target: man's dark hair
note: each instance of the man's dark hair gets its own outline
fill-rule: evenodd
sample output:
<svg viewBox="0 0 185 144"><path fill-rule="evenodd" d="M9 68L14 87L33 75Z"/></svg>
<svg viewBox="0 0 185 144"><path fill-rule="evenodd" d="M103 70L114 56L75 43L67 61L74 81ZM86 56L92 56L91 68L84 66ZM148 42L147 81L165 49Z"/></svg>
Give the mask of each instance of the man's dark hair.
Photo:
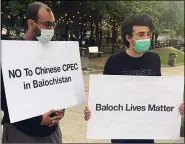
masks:
<svg viewBox="0 0 185 144"><path fill-rule="evenodd" d="M25 18L25 23L26 21L25 26L25 32L28 28L28 27L27 23L28 19L32 19L32 20L36 21L38 17L38 12L41 7L46 7L46 10L49 12L51 12L51 9L45 4L41 2L33 2L35 3L31 3L27 9L26 11Z"/></svg>
<svg viewBox="0 0 185 144"><path fill-rule="evenodd" d="M121 36L126 47L129 47L129 43L126 39L126 35L132 36L133 30L133 26L148 26L150 30L153 30L154 29L154 25L153 25L151 16L150 16L146 14L135 14L137 15L132 15L124 19L124 20L121 24Z"/></svg>

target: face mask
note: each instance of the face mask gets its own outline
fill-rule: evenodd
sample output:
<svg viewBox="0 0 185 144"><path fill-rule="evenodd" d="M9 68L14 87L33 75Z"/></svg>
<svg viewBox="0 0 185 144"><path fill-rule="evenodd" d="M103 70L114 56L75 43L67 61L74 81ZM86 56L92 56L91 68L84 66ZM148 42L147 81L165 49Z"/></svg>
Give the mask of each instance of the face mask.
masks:
<svg viewBox="0 0 185 144"><path fill-rule="evenodd" d="M51 41L52 37L53 39L54 33L54 29L49 30L51 29L41 29L41 36L35 37L42 43L49 43L47 42Z"/></svg>
<svg viewBox="0 0 185 144"><path fill-rule="evenodd" d="M136 40L135 42L135 46L133 46L136 52L139 53L145 53L149 50L151 43L150 44L150 39L147 39L143 40Z"/></svg>

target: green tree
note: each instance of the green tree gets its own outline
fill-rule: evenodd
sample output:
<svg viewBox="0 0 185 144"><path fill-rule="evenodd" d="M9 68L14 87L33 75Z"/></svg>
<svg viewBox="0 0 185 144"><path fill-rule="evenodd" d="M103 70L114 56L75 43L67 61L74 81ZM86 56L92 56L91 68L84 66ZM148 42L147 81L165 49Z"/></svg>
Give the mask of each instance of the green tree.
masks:
<svg viewBox="0 0 185 144"><path fill-rule="evenodd" d="M101 45L102 41L103 31L107 31L107 35L110 35L110 29L112 32L112 52L114 53L115 44L117 40L117 36L119 35L119 26L122 20L127 16L131 14L142 13L146 13L152 16L155 25L155 29L152 34L152 43L157 40L159 33L166 29L170 28L170 30L175 32L175 35L180 36L184 35L184 1L122 1L63 1L50 1L45 1L52 9L56 18L56 22L58 23L57 32L62 35L63 34L65 35L65 39L68 40L68 36L70 33L74 33L78 36L79 35L81 36L80 43L84 37L87 30L91 30L91 39L95 38L97 43ZM13 29L18 29L19 32L19 27L23 27L24 23L25 23L24 18L25 11L29 4L34 1L24 1L18 0L16 1L2 1L2 25L9 31Z"/></svg>
<svg viewBox="0 0 185 144"><path fill-rule="evenodd" d="M29 2L33 2L31 1L2 1L2 26L7 29L8 36L9 34L10 36L10 31L14 31L17 35L21 32L22 32L22 29L25 23L25 21L24 17L25 11L29 3Z"/></svg>

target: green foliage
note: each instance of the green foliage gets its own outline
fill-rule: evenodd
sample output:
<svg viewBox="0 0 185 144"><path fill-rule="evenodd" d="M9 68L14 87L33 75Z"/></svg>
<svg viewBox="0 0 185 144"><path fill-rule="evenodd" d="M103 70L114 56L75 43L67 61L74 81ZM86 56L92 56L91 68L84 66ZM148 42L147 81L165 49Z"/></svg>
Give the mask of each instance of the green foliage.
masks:
<svg viewBox="0 0 185 144"><path fill-rule="evenodd" d="M120 1L45 1L52 9L55 15L56 19L59 19L62 15L63 17L67 11L69 17L76 15L79 11L79 15L85 23L89 22L90 20L94 21L104 19L111 27L115 21L118 25L125 17L131 14L142 13L146 13L152 16L156 29L154 32L162 32L163 29L167 29L169 28L173 31L175 31L175 35L180 36L184 36L184 1L125 1ZM20 16L21 20L23 20L24 13L30 2L34 2L30 0L28 1L16 0L18 1L2 1L2 8L3 16L2 24L6 26L11 24L10 23L7 15L14 16ZM22 27L22 24L15 21L14 20L14 24ZM80 21L79 19L74 19L74 24L76 21L77 25ZM91 19L84 15L86 14L91 15Z"/></svg>
<svg viewBox="0 0 185 144"><path fill-rule="evenodd" d="M169 53L176 53L177 55L176 62L177 66L179 64L184 64L184 52L181 51L171 47L169 48L159 48L151 50L152 51L158 53L161 59L161 65L168 65Z"/></svg>

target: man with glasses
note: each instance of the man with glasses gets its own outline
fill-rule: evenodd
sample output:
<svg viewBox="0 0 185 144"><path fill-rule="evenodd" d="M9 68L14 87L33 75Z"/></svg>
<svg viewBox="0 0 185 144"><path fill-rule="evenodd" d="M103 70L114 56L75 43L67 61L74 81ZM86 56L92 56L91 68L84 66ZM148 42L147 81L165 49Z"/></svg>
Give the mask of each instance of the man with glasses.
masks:
<svg viewBox="0 0 185 144"><path fill-rule="evenodd" d="M60 118L61 120L64 115L64 111L66 110L52 110L40 116L29 119L15 123L10 123L9 115L7 105L6 97L4 87L3 78L1 74L1 108L4 113L4 116L2 121L3 129L3 134L2 143L62 143L62 135L60 129L58 125ZM19 40L38 40L43 43L45 43L49 42L52 38L54 34L55 20L54 16L50 8L46 5L40 2L31 3L26 12L26 31L24 37ZM16 113L19 114L19 112Z"/></svg>
<svg viewBox="0 0 185 144"><path fill-rule="evenodd" d="M39 2L34 2L36 3L32 3L28 8L26 12L26 22L27 20L26 27L26 32L23 38L26 40L38 40L43 43L49 42L53 37L54 36L55 20L54 16L51 10L48 6L44 4Z"/></svg>

